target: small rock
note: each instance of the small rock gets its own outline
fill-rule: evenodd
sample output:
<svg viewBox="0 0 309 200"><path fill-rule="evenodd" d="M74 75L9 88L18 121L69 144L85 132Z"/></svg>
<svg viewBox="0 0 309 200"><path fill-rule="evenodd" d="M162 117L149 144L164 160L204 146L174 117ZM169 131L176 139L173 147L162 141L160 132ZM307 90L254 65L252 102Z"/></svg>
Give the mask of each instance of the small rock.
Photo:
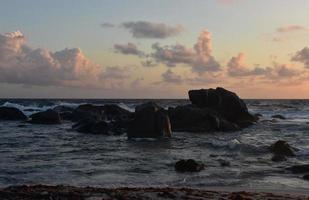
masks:
<svg viewBox="0 0 309 200"><path fill-rule="evenodd" d="M307 174L303 176L304 181L305 180L308 180L309 182L309 174Z"/></svg>
<svg viewBox="0 0 309 200"><path fill-rule="evenodd" d="M274 156L270 159L274 162L279 162L286 161L287 160L286 156L282 155L274 154L276 155L272 155Z"/></svg>
<svg viewBox="0 0 309 200"><path fill-rule="evenodd" d="M270 151L276 155L291 156L295 156L294 150L293 149L286 141L280 140L276 142L270 146Z"/></svg>
<svg viewBox="0 0 309 200"><path fill-rule="evenodd" d="M218 161L222 167L229 167L230 166L230 162L226 160L220 159Z"/></svg>
<svg viewBox="0 0 309 200"><path fill-rule="evenodd" d="M309 164L306 164L302 165L296 165L291 167L285 168L295 174L304 173L308 173L309 171Z"/></svg>
<svg viewBox="0 0 309 200"><path fill-rule="evenodd" d="M283 120L286 119L283 115L278 115L280 114L277 115L273 115L272 118L281 119Z"/></svg>
<svg viewBox="0 0 309 200"><path fill-rule="evenodd" d="M175 170L179 172L198 172L204 169L204 167L205 167L203 163L196 161L192 159L187 159L189 160L181 160L177 162L176 162L175 166Z"/></svg>

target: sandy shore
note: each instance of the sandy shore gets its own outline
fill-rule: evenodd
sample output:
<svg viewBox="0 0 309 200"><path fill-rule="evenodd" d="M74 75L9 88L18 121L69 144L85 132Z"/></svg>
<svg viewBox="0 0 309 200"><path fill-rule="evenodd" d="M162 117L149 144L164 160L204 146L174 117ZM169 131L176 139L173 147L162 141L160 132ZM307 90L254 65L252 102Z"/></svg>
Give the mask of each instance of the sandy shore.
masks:
<svg viewBox="0 0 309 200"><path fill-rule="evenodd" d="M278 200L282 199L286 200L288 199L309 200L309 195L299 193L297 194L285 194L282 192L259 192L233 191L213 190L215 191L198 189L182 188L113 188L115 189L108 188L104 188L84 187L86 188L67 186L56 186L36 185L34 186L16 186L0 189L0 199L7 200L60 200L97 200L101 199L108 200L116 199L120 200L133 199L137 200L139 199L143 200L156 199L161 200L176 199L197 200L208 199L229 200L227 199L236 200L251 200L259 199Z"/></svg>

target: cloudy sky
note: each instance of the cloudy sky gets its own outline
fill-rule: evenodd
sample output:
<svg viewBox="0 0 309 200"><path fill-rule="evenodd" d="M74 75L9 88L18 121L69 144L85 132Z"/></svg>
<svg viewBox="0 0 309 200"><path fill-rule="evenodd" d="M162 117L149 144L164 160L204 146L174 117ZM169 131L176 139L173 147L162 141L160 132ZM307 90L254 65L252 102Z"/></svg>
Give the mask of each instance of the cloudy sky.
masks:
<svg viewBox="0 0 309 200"><path fill-rule="evenodd" d="M244 98L309 98L309 0L191 0L151 0L147 1L133 0L55 0L51 1L43 0L1 0L0 13L0 97L57 98L187 98L187 89L198 88L207 88L220 86L234 91Z"/></svg>

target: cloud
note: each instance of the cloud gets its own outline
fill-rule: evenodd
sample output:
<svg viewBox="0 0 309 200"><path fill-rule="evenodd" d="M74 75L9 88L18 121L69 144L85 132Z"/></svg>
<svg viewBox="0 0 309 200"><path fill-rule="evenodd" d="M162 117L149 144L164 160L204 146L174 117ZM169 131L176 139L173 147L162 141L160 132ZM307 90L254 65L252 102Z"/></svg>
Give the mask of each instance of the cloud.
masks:
<svg viewBox="0 0 309 200"><path fill-rule="evenodd" d="M301 71L298 70L294 68L290 67L286 64L281 64L274 62L272 67L266 67L264 68L260 67L256 67L250 68L245 65L245 55L242 53L240 53L236 56L231 58L228 63L227 66L227 71L229 76L234 77L253 77L262 79L267 82L272 81L270 82L279 81L288 81L291 79L299 77L301 75Z"/></svg>
<svg viewBox="0 0 309 200"><path fill-rule="evenodd" d="M303 49L297 52L296 53L291 59L293 61L299 62L303 63L306 68L309 68L309 49L308 47L304 47Z"/></svg>
<svg viewBox="0 0 309 200"><path fill-rule="evenodd" d="M308 29L304 27L299 25L289 25L287 26L279 27L275 30L279 33L288 33L298 31L305 31Z"/></svg>
<svg viewBox="0 0 309 200"><path fill-rule="evenodd" d="M129 67L125 67L113 66L111 67L106 67L104 72L101 77L101 79L105 79L107 80L111 79L118 80L128 79L130 77L131 73L131 71Z"/></svg>
<svg viewBox="0 0 309 200"><path fill-rule="evenodd" d="M127 55L135 55L142 56L145 54L142 51L138 50L137 46L135 44L131 43L126 43L128 44L115 44L114 46L114 50L115 48L116 52L121 53Z"/></svg>
<svg viewBox="0 0 309 200"><path fill-rule="evenodd" d="M227 66L228 67L227 71L229 75L233 77L242 76L249 76L256 75L254 76L264 75L268 73L269 69L267 68L255 67L252 69L248 68L245 64L245 55L242 53L240 53L236 56L231 58L228 63Z"/></svg>
<svg viewBox="0 0 309 200"><path fill-rule="evenodd" d="M297 34L298 37L302 36L301 34L306 32L307 30L308 32L308 28L305 27L300 25L289 25L285 26L282 26L277 28L274 33L272 33L264 34L265 39L269 41L269 40L275 42L285 42L289 40L297 38L295 35Z"/></svg>
<svg viewBox="0 0 309 200"><path fill-rule="evenodd" d="M183 45L179 44L167 46L162 46L158 43L153 44L152 47L155 52L150 55L156 62L165 64L169 67L173 67L179 64L185 64L191 67L192 71L197 73L202 74L209 71L220 71L220 64L216 61L212 55L211 36L210 32L206 31L201 32L196 43L193 48L189 48Z"/></svg>
<svg viewBox="0 0 309 200"><path fill-rule="evenodd" d="M116 26L114 24L107 22L105 22L101 24L101 27L104 28L113 28Z"/></svg>
<svg viewBox="0 0 309 200"><path fill-rule="evenodd" d="M144 21L137 21L135 22L126 22L122 23L122 27L129 30L133 37L138 39L145 38L149 38L162 39L170 37L175 36L181 33L184 29L183 27L179 25L175 26L170 26L163 23L150 22Z"/></svg>
<svg viewBox="0 0 309 200"><path fill-rule="evenodd" d="M99 75L102 73L102 68L88 60L79 48L65 49L61 51L53 52L43 48L33 49L26 45L26 40L24 36L20 31L4 34L0 34L0 82L14 83L17 84L40 85L73 85L84 84L83 82L92 80L91 82L98 80Z"/></svg>
<svg viewBox="0 0 309 200"><path fill-rule="evenodd" d="M169 69L161 75L164 82L172 83L176 83L178 84L183 82L183 80L181 76L176 74L170 69Z"/></svg>

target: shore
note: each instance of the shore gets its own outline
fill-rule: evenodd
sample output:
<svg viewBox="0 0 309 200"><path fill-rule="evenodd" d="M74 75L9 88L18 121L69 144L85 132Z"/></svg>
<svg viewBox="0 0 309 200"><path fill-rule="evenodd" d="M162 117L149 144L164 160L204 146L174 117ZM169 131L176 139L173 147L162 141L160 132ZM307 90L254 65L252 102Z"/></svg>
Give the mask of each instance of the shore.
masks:
<svg viewBox="0 0 309 200"><path fill-rule="evenodd" d="M179 188L125 188L104 188L88 187L58 186L35 185L33 186L14 186L0 189L0 199L7 200L49 200L53 199L62 200L97 200L101 199L108 200L116 199L120 200L133 199L139 200L159 199L163 200L176 199L184 199L188 200L205 199L236 200L253 200L257 199L282 200L292 199L303 200L309 200L309 195L301 192L293 192L275 191L271 192L269 191L265 192L259 191L243 191L236 189L230 188L226 190L224 188L212 190L205 189Z"/></svg>

